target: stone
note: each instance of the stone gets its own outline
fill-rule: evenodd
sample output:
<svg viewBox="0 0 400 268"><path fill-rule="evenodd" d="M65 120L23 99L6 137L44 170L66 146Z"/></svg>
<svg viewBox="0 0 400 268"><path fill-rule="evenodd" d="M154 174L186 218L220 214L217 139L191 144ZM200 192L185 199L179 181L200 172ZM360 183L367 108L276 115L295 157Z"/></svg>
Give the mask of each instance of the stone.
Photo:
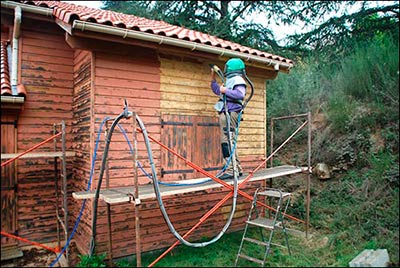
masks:
<svg viewBox="0 0 400 268"><path fill-rule="evenodd" d="M387 267L389 264L389 255L386 249L378 249L376 250L366 249L363 251L352 260L349 264L350 267Z"/></svg>
<svg viewBox="0 0 400 268"><path fill-rule="evenodd" d="M328 165L324 163L318 163L313 170L313 173L320 179L327 180L325 179L330 179L331 177L330 169Z"/></svg>

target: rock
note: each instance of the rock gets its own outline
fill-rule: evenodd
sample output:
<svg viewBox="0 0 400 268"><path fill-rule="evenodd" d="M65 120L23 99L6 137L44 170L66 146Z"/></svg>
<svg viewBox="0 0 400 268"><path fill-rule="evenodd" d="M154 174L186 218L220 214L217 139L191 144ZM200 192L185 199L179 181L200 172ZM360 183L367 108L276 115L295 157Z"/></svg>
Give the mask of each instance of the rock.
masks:
<svg viewBox="0 0 400 268"><path fill-rule="evenodd" d="M328 165L324 163L318 163L313 170L313 173L320 179L327 180L325 179L330 179L331 177L330 169Z"/></svg>
<svg viewBox="0 0 400 268"><path fill-rule="evenodd" d="M376 250L366 249L353 259L349 264L350 267L387 267L390 261L389 262L389 257L388 253L386 249L378 249Z"/></svg>
<svg viewBox="0 0 400 268"><path fill-rule="evenodd" d="M383 138L382 137L381 133L378 130L377 132L371 135L370 138L371 148L371 152L376 153L385 148L385 142Z"/></svg>

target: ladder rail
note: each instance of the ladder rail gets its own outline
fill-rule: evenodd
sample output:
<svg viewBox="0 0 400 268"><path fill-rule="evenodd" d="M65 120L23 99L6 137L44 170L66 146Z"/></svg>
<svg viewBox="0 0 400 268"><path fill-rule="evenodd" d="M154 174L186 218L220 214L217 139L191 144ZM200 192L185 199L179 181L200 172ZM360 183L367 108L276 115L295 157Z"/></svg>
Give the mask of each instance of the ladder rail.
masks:
<svg viewBox="0 0 400 268"><path fill-rule="evenodd" d="M245 235L246 233L248 228L248 224L246 224L245 227L243 234L243 236L240 244L238 254L236 255L235 264L235 268L237 265L239 257L240 259L240 255L244 242ZM253 199L253 200L250 211L248 217L247 221L250 221L252 217L253 209L256 207L257 203L257 193L259 189L256 189ZM258 218L258 212L256 209L256 215Z"/></svg>

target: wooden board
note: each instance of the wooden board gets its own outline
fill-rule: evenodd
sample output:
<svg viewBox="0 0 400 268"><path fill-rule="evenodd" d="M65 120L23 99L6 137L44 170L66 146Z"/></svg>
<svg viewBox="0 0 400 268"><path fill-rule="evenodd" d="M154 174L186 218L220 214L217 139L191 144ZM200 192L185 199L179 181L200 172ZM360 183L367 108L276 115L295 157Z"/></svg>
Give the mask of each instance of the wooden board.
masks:
<svg viewBox="0 0 400 268"><path fill-rule="evenodd" d="M308 169L305 167L298 167L285 165L261 170L254 174L250 181L257 181L289 175L303 172ZM110 204L114 204L133 201L132 196L135 188L133 187L124 187L104 189L100 191L100 199L101 199ZM222 185L216 182L212 181L203 184L188 186L171 187L169 186L160 185L160 192L163 197L173 195L199 191L218 187L222 187ZM155 195L152 184L139 186L139 197L142 203L143 200L155 198ZM71 195L76 199L89 199L94 198L95 191L85 191L83 192L75 192ZM176 183L186 183L190 181L190 183L199 182L208 178L200 178L186 181L180 181ZM239 179L239 183L245 179L246 175L246 174ZM227 183L233 186L233 181L228 179Z"/></svg>
<svg viewBox="0 0 400 268"><path fill-rule="evenodd" d="M62 152L38 152L36 153L28 153L20 157L19 159L39 158L47 158L58 157L62 157ZM1 154L1 158L2 160L7 159L11 159L21 154L19 153L15 153L11 154ZM75 156L75 152L71 151L65 151L66 157L70 157Z"/></svg>

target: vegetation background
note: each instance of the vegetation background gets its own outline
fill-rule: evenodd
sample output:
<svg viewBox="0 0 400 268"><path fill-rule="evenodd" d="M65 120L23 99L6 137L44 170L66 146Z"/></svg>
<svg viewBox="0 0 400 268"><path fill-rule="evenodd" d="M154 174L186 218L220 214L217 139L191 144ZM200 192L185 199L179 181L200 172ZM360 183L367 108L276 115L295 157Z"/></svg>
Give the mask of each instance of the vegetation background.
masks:
<svg viewBox="0 0 400 268"><path fill-rule="evenodd" d="M166 22L207 33L248 46L293 59L297 63L289 75L279 75L277 79L267 84L267 118L304 113L310 111L313 117L312 165L319 163L328 163L333 177L325 182L313 177L312 184L311 220L313 237L309 240L291 237L290 242L295 252L291 257L276 249L268 266L345 266L364 249L388 249L391 261L390 266L399 267L399 14L399 1L275 1L103 1L103 8ZM225 235L218 243L202 249L179 247L157 264L161 266L209 266L233 266L242 232ZM289 26L297 24L304 25L304 31L288 36L283 42L276 39L268 24L273 23ZM276 126L274 136L278 145L290 134L296 122L287 121ZM306 163L306 155L295 153L290 149L283 153L285 160L295 163ZM82 257L81 266L104 266L104 256ZM295 200L290 209L293 216L304 217L304 199L300 197ZM160 251L143 255L143 265L147 265L157 257ZM295 141L297 148L304 148L307 135L301 135ZM300 184L279 182L282 187L298 189ZM135 265L135 260L125 260L115 264L119 266ZM257 23L248 18L260 17L266 24Z"/></svg>

